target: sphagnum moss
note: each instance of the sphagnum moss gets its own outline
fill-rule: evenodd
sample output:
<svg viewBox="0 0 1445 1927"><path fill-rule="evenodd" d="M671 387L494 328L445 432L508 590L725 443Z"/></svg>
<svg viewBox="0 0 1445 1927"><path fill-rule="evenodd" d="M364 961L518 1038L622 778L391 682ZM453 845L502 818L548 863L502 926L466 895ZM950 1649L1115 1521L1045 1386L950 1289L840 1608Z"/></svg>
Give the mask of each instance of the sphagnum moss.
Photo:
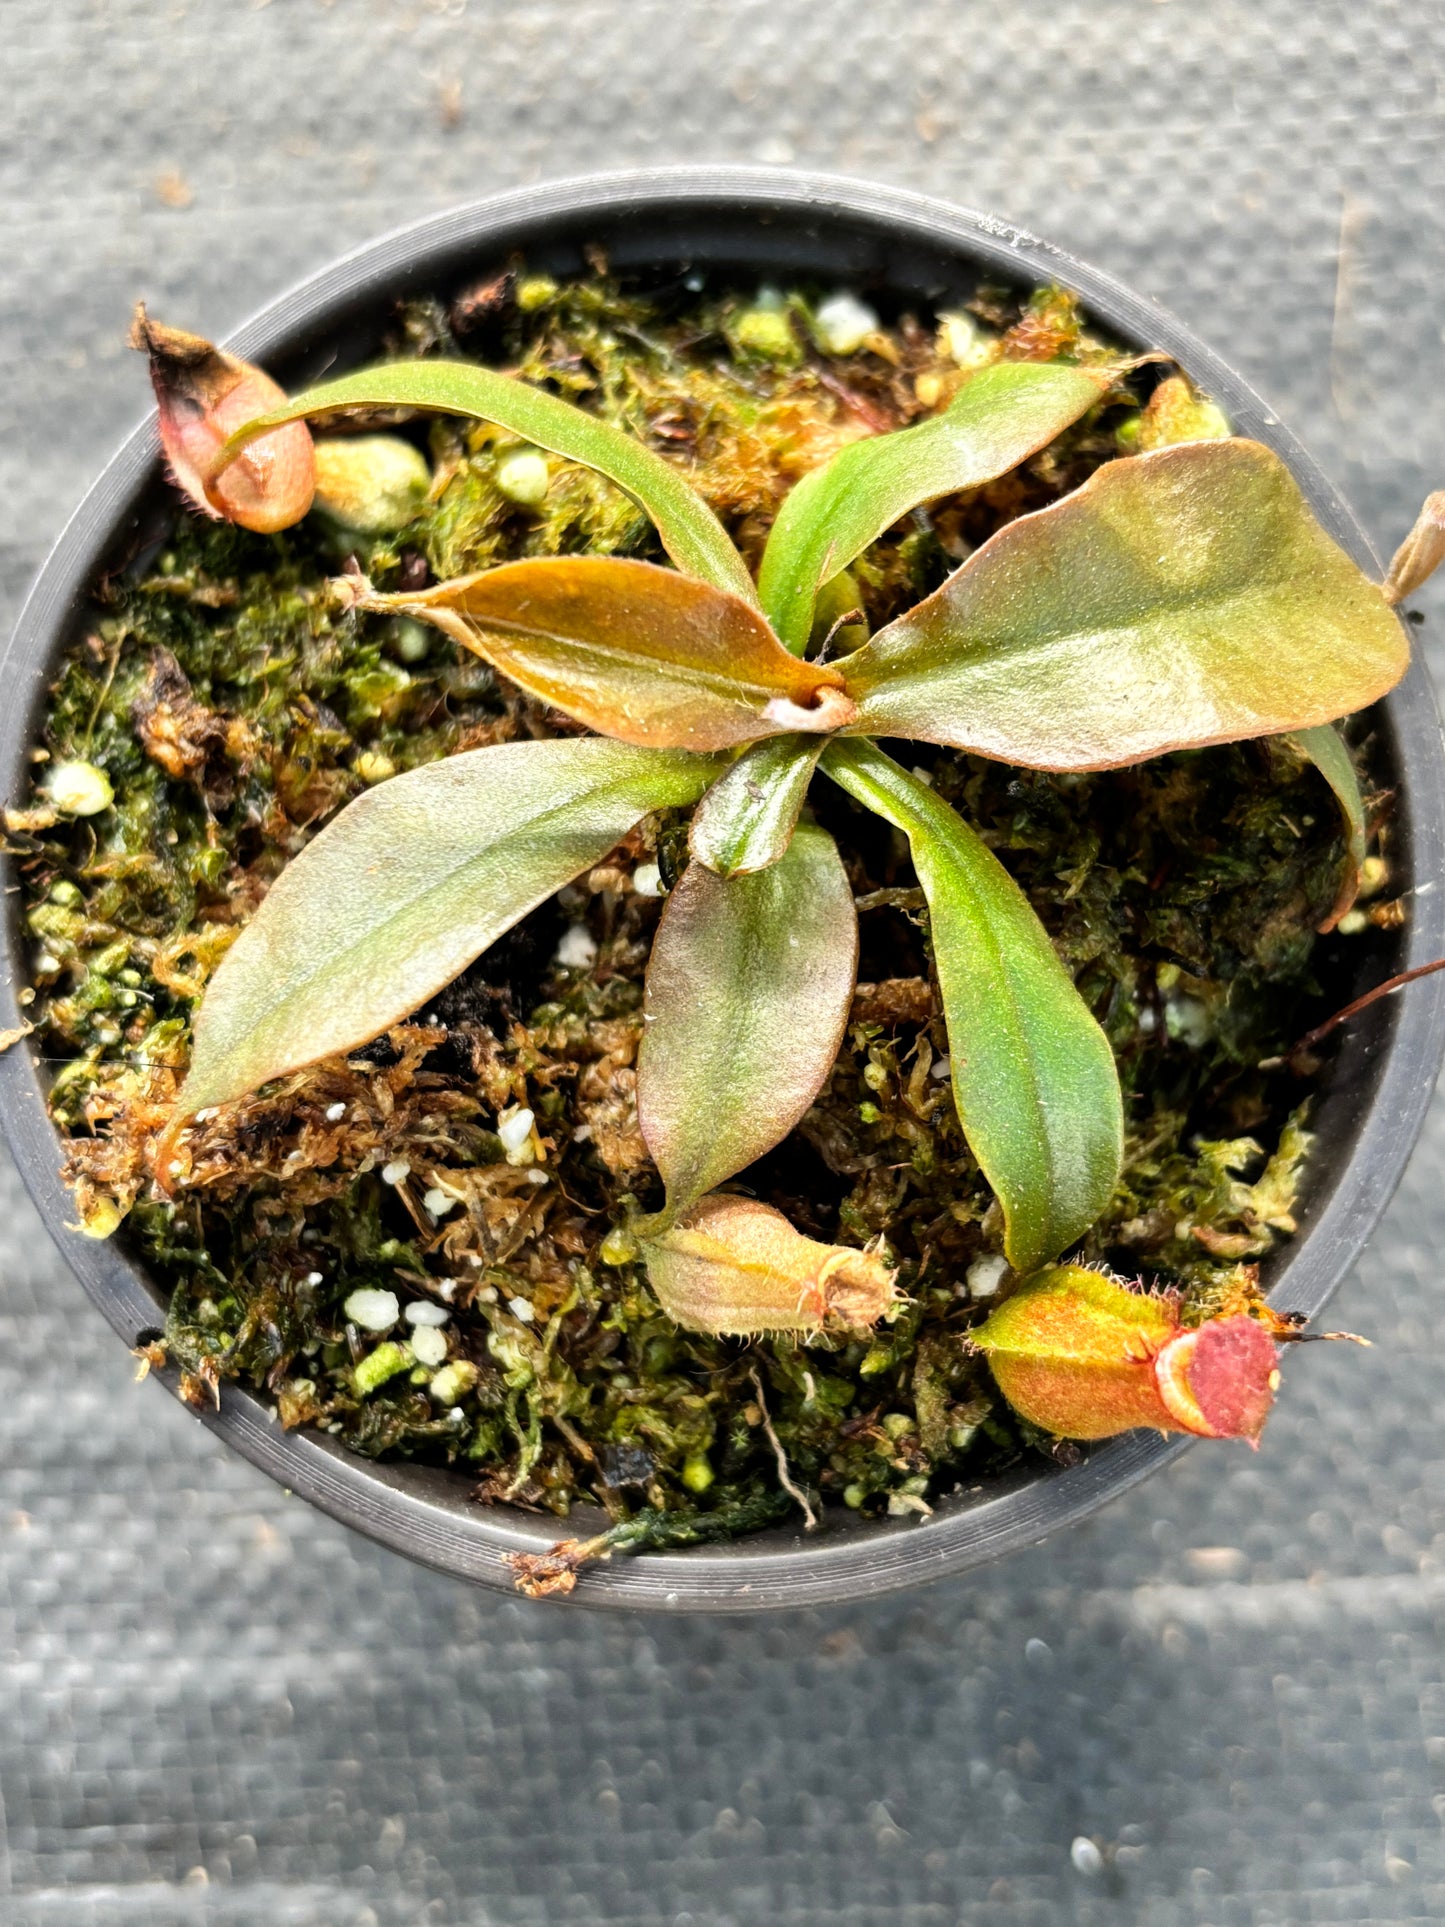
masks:
<svg viewBox="0 0 1445 1927"><path fill-rule="evenodd" d="M168 544L141 568L100 584L93 624L55 683L34 807L11 818L35 948L38 1023L84 1221L100 1236L117 1226L171 1295L161 1355L198 1400L239 1379L273 1402L283 1425L322 1425L359 1453L421 1456L471 1467L479 1498L567 1512L579 1500L601 1502L619 1544L684 1544L750 1530L789 1510L792 1484L866 1512L925 1513L938 1495L1033 1448L1068 1451L1009 1413L969 1339L1001 1276L999 1212L953 1113L923 902L901 836L830 787L812 800L839 843L861 919L860 981L832 1077L791 1137L747 1173L747 1188L808 1236L862 1246L885 1235L898 1267L898 1304L873 1334L734 1340L679 1328L649 1291L633 1226L662 1199L637 1126L634 1093L644 970L663 897L687 863L685 811L657 813L378 1044L292 1076L194 1126L174 1171L153 1164L187 1062L189 1021L209 974L287 860L364 787L458 750L577 731L442 635L406 620L339 610L325 583L352 555L382 591L524 558L582 553L661 559L650 523L617 487L488 426L382 422L428 450L434 479L427 504L397 530L320 515L271 538L177 516ZM1299 1080L1256 1067L1291 1043L1318 992L1316 931L1334 900L1343 851L1333 799L1297 749L1278 739L1178 754L1106 774L1052 775L913 744L907 759L943 799L959 804L1022 885L1114 1047L1129 1110L1125 1178L1080 1254L1179 1293L1184 1321L1256 1302L1255 1262L1288 1231L1307 1139ZM476 353L579 402L678 459L753 565L787 488L853 439L928 416L988 357L1106 361L1068 296L1049 289L1020 306L998 293L930 328L907 316L840 353L814 302L628 294L602 275L565 288L524 274L454 304L413 303L399 313L395 354ZM842 649L921 598L998 526L1069 491L1115 454L1164 436L1190 391L1150 368L1005 479L935 505L873 544L821 602L819 618ZM115 794L101 818L55 810L44 771L82 765ZM1367 922L1396 920L1377 859ZM594 1540L527 1581L563 1585Z"/></svg>

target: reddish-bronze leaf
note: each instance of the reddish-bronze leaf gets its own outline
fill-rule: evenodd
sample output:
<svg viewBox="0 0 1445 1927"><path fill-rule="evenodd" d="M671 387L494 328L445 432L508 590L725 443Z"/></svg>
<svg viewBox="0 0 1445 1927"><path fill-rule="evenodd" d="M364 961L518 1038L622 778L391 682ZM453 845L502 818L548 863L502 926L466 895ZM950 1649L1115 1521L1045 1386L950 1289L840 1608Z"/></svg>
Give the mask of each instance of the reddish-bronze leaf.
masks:
<svg viewBox="0 0 1445 1927"><path fill-rule="evenodd" d="M402 613L429 621L481 655L529 692L605 735L637 746L715 751L787 731L832 731L853 718L839 670L801 662L784 649L758 611L736 595L672 570L622 558L566 557L520 561L413 594L353 596L360 607Z"/></svg>
<svg viewBox="0 0 1445 1927"><path fill-rule="evenodd" d="M846 686L858 703L857 733L917 737L1035 768L1091 769L1130 764L1169 750L1307 728L1365 707L1393 688L1408 664L1408 643L1384 595L1318 525L1284 463L1261 444L1235 439L1187 444L1108 463L1062 502L1007 525L928 598L844 662Z"/></svg>
<svg viewBox="0 0 1445 1927"><path fill-rule="evenodd" d="M647 975L644 1034L639 1054L637 1096L641 1132L667 1187L668 1211L678 1212L780 1143L807 1109L833 1066L848 1015L856 974L857 924L851 889L832 837L818 827L799 824L781 858L758 872L725 880L697 861L690 865L669 898L657 931Z"/></svg>

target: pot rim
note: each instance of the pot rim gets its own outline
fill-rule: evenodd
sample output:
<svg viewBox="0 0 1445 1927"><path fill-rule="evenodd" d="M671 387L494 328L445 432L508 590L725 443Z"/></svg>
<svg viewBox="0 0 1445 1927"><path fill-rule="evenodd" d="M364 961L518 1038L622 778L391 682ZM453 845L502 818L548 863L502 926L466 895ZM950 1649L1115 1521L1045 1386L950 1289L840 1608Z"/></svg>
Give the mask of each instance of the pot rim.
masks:
<svg viewBox="0 0 1445 1927"><path fill-rule="evenodd" d="M739 166L678 166L585 175L505 192L402 226L344 255L269 303L226 342L234 352L265 363L314 349L354 314L405 288L442 284L450 263L479 262L586 233L588 222L612 224L631 246L654 235L652 259L682 260L688 252L668 242L668 223L721 223L738 267L785 269L791 250L854 247L882 270L901 253L956 260L960 274L992 269L1010 281L1059 282L1079 293L1092 316L1129 341L1168 352L1222 404L1238 432L1269 443L1287 462L1326 528L1365 568L1380 568L1361 529L1322 472L1252 389L1164 308L1068 253L996 217L901 189L835 175ZM1180 1455L1191 1441L1133 1434L1098 1446L1071 1468L1023 1467L940 1504L931 1519L867 1522L845 1516L815 1540L784 1525L723 1546L631 1556L587 1569L576 1603L695 1612L801 1607L888 1593L984 1563L1082 1519ZM567 1527L513 1510L469 1506L466 1474L417 1464L366 1462L323 1434L283 1433L254 1394L228 1386L221 1411L199 1420L270 1476L337 1519L431 1568L512 1593L509 1551L543 1552ZM1395 1188L1423 1123L1445 1044L1445 977L1435 976L1370 1011L1344 1048L1374 1068L1349 1160L1283 1255L1271 1303L1315 1316L1354 1262ZM104 552L115 544L156 472L154 410L119 448L65 526L27 599L0 665L0 685L11 692L0 716L0 797L19 797L48 672ZM87 1293L128 1345L157 1321L158 1301L143 1269L117 1247L76 1233L35 1053L21 1044L0 1056L0 1120L28 1192ZM1445 866L1445 759L1431 686L1419 659L1381 708L1408 807L1403 842L1410 878L1437 878ZM1414 895L1399 968L1445 953L1445 891ZM24 956L12 904L0 935L0 1030L20 1025Z"/></svg>

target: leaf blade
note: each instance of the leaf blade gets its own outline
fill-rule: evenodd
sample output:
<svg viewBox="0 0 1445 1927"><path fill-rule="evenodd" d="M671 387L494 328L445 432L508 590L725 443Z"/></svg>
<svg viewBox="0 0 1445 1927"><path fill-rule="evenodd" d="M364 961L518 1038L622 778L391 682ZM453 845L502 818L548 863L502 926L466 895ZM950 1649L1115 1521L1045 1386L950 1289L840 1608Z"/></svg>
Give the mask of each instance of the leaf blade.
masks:
<svg viewBox="0 0 1445 1927"><path fill-rule="evenodd" d="M761 603L786 647L801 655L808 642L818 592L888 528L924 502L977 486L1008 472L1052 439L1102 397L1119 371L1114 367L1086 368L1067 364L1005 362L977 371L942 414L912 427L852 443L821 468L804 477L788 495L770 533L758 578Z"/></svg>
<svg viewBox="0 0 1445 1927"><path fill-rule="evenodd" d="M669 898L656 934L646 980L644 1034L638 1060L637 1103L641 1133L667 1187L668 1221L781 1141L807 1109L832 1068L846 1023L856 976L857 926L851 891L832 837L812 825L800 825L780 861L754 875L724 881L701 864L690 864Z"/></svg>
<svg viewBox="0 0 1445 1927"><path fill-rule="evenodd" d="M643 747L715 751L791 730L830 729L851 718L854 706L842 693L840 671L801 662L784 651L759 613L740 598L678 571L635 560L609 557L556 557L510 563L424 591L382 595L349 590L354 606L428 620L492 663L529 692L613 739Z"/></svg>
<svg viewBox="0 0 1445 1927"><path fill-rule="evenodd" d="M187 1113L218 1104L333 1053L358 1047L415 1010L525 914L605 853L650 809L694 801L715 770L705 759L675 753L641 752L597 738L509 744L462 753L393 778L354 801L287 867L218 968L197 1015L193 1061L180 1101Z"/></svg>
<svg viewBox="0 0 1445 1927"><path fill-rule="evenodd" d="M859 705L858 733L913 736L1040 769L1098 769L1135 762L1170 750L1310 727L1366 706L1391 689L1408 664L1408 642L1382 593L1320 528L1284 463L1263 445L1232 439L1179 445L1107 463L1070 497L1004 527L925 601L883 630L845 663L845 683Z"/></svg>
<svg viewBox="0 0 1445 1927"><path fill-rule="evenodd" d="M547 450L603 473L633 498L654 523L669 555L681 570L756 605L757 592L746 567L720 521L674 467L639 441L567 402L518 379L467 363L426 361L385 365L319 385L244 427L222 453L222 463L231 460L250 439L276 425L350 406L412 407L492 422Z"/></svg>
<svg viewBox="0 0 1445 1927"><path fill-rule="evenodd" d="M952 809L872 745L848 739L827 746L821 767L850 794L906 833L929 908L933 949L948 1029L953 1090L962 1128L1005 1213L1007 1256L1020 1272L1036 1269L1075 1241L1106 1207L1117 1183L1123 1156L1122 1100L1112 1050L1075 988L1024 894L992 853Z"/></svg>
<svg viewBox="0 0 1445 1927"><path fill-rule="evenodd" d="M1328 723L1292 733L1288 739L1314 766L1331 789L1340 811L1346 842L1346 860L1337 895L1326 920L1318 926L1321 934L1329 934L1352 907L1358 894L1367 846L1367 823L1364 802L1354 764L1340 732Z"/></svg>
<svg viewBox="0 0 1445 1927"><path fill-rule="evenodd" d="M822 747L822 738L779 736L751 745L707 793L694 814L689 830L689 848L693 857L724 878L753 873L779 861L788 847Z"/></svg>

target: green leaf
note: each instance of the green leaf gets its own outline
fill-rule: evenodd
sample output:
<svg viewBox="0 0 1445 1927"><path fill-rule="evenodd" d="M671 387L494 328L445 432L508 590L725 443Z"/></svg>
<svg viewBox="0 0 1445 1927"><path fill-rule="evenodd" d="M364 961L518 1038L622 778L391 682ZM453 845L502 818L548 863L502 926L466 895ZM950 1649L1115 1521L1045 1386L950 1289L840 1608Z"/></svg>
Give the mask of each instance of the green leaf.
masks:
<svg viewBox="0 0 1445 1927"><path fill-rule="evenodd" d="M854 705L842 694L840 671L799 661L785 652L757 610L730 593L679 572L632 559L560 556L515 562L418 592L378 595L363 587L346 589L354 606L427 620L485 658L530 693L616 740L643 746L713 751L785 731L830 730L851 719Z"/></svg>
<svg viewBox="0 0 1445 1927"><path fill-rule="evenodd" d="M825 749L821 767L845 790L905 833L929 908L932 949L947 1022L953 1092L965 1136L1005 1213L1005 1254L1020 1273L1035 1269L1079 1238L1107 1206L1118 1180L1123 1151L1122 1100L1110 1045L1079 995L1024 894L992 853L950 807L871 744L840 740Z"/></svg>
<svg viewBox="0 0 1445 1927"><path fill-rule="evenodd" d="M717 772L715 762L679 753L646 752L594 738L509 744L465 752L398 776L357 798L286 868L220 965L198 1011L192 1067L180 1100L185 1114L225 1101L331 1054L356 1048L418 1009L519 919L600 858L652 809L690 804Z"/></svg>
<svg viewBox="0 0 1445 1927"><path fill-rule="evenodd" d="M1288 739L1316 768L1331 788L1339 806L1346 838L1346 860L1337 896L1327 919L1320 926L1321 933L1331 932L1353 905L1359 890L1361 871L1366 857L1367 827L1364 803L1354 765L1340 732L1328 724L1292 733Z"/></svg>
<svg viewBox="0 0 1445 1927"><path fill-rule="evenodd" d="M777 862L786 852L822 746L822 738L790 735L759 742L748 748L708 792L692 818L688 843L692 856L723 877L754 873Z"/></svg>
<svg viewBox="0 0 1445 1927"><path fill-rule="evenodd" d="M913 427L854 443L798 483L786 499L770 534L760 570L759 589L763 607L787 647L800 655L808 644L817 593L887 529L922 503L982 484L1004 474L1044 446L1100 399L1117 377L1118 368L1020 362L995 364L972 375L943 414Z"/></svg>
<svg viewBox="0 0 1445 1927"><path fill-rule="evenodd" d="M757 592L742 559L713 511L668 462L632 437L560 399L515 378L466 363L438 360L383 365L320 385L250 423L229 440L217 464L218 473L253 437L281 423L349 407L410 407L491 422L551 452L601 472L631 496L655 524L667 552L681 570L756 605Z"/></svg>
<svg viewBox="0 0 1445 1927"><path fill-rule="evenodd" d="M844 661L845 684L859 703L857 733L923 738L1029 767L1076 770L1131 764L1165 751L1305 728L1365 707L1394 687L1408 663L1407 639L1384 597L1319 526L1284 463L1261 444L1234 439L1186 444L1108 463L1065 500L1002 528L934 593Z"/></svg>
<svg viewBox="0 0 1445 1927"><path fill-rule="evenodd" d="M638 1059L637 1102L641 1133L667 1187L667 1221L780 1142L807 1110L831 1070L846 1024L856 976L857 925L851 889L832 837L814 826L799 825L783 858L755 875L724 880L699 863L690 864L668 899L655 937L646 980L644 1033Z"/></svg>

